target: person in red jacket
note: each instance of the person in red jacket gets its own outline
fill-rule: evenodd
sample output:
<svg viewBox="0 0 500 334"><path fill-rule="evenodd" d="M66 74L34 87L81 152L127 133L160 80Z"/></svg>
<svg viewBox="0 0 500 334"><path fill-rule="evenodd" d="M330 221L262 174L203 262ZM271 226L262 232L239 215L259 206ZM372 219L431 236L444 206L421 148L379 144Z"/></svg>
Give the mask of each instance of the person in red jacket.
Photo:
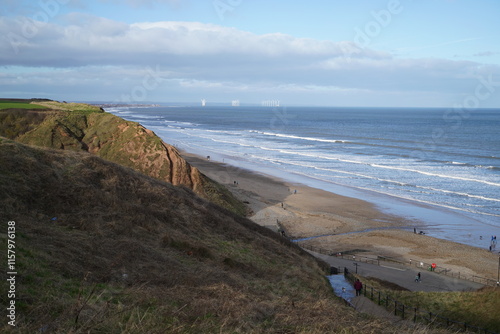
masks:
<svg viewBox="0 0 500 334"><path fill-rule="evenodd" d="M361 282L361 281L358 280L360 279L357 279L354 284L354 287L356 291L356 296L360 296L361 294L361 293L363 286Z"/></svg>

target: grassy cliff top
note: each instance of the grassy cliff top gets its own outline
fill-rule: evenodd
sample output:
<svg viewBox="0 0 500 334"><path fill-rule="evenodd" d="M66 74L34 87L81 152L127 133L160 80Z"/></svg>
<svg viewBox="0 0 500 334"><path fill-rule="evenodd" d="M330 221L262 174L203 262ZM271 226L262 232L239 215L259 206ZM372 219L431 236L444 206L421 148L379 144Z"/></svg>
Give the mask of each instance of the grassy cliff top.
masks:
<svg viewBox="0 0 500 334"><path fill-rule="evenodd" d="M28 109L26 110L35 109L42 110L49 109L46 107L41 105L33 104L29 101L4 100L0 100L0 110L15 109Z"/></svg>
<svg viewBox="0 0 500 334"><path fill-rule="evenodd" d="M36 107L40 107L55 110L62 111L77 112L82 113L105 112L99 107L84 103L77 103L71 102L69 103L53 101L40 101L38 102L31 102L30 104Z"/></svg>
<svg viewBox="0 0 500 334"><path fill-rule="evenodd" d="M18 109L33 110L51 110L84 113L104 112L102 108L88 104L84 103L79 103L69 102L71 103L47 100L25 99L0 99L0 110Z"/></svg>

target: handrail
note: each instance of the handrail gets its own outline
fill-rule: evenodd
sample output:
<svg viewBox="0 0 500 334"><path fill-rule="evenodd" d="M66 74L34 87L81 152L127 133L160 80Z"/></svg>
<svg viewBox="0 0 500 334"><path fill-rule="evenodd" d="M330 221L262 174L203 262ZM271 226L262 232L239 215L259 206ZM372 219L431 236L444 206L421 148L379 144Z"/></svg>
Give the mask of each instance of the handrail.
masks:
<svg viewBox="0 0 500 334"><path fill-rule="evenodd" d="M446 268L440 266L432 269L432 264L423 261L412 259L408 261L403 261L403 260L390 257L377 255L377 258L369 257L357 254L351 254L337 253L320 247L316 247L299 241L293 241L300 247L319 253L326 255L339 257L340 258L355 261L380 265L380 261L396 263L401 265L410 266L410 267L414 266L418 268L425 268L429 269L433 272L447 276L455 277L459 279L466 280L489 286L498 286L496 280L475 275L469 275L458 272L458 273Z"/></svg>
<svg viewBox="0 0 500 334"><path fill-rule="evenodd" d="M486 334L500 334L490 330L463 322L454 320L413 306L409 306L391 297L390 295L367 284L363 284L362 294L374 302L391 312L394 312L394 315L399 316L404 320L409 320L411 316L414 323L418 321L437 326L444 326L451 329L467 331L473 331ZM351 273L345 270L344 275L349 281L354 282L355 276Z"/></svg>

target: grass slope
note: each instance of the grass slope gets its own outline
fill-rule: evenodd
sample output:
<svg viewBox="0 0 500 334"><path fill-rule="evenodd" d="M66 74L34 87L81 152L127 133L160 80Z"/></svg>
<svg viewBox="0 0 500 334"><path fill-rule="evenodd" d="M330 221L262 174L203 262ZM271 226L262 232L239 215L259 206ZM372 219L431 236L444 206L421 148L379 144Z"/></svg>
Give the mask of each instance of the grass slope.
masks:
<svg viewBox="0 0 500 334"><path fill-rule="evenodd" d="M487 287L478 291L468 292L448 292L444 293L432 292L419 292L415 293L405 292L396 292L392 293L395 299L399 300L404 303L426 310L435 314L469 324L469 325L478 326L494 332L500 333L500 290L497 288Z"/></svg>
<svg viewBox="0 0 500 334"><path fill-rule="evenodd" d="M448 318L453 321L466 323L470 326L476 326L496 333L500 333L500 289L491 287L484 287L476 291L433 292L413 292L401 287L396 284L370 277L363 277L356 275L362 281L389 296L393 299L409 307L427 311L444 318Z"/></svg>
<svg viewBox="0 0 500 334"><path fill-rule="evenodd" d="M268 333L384 332L411 332L359 316L338 302L325 280L323 270L314 259L273 233L195 196L191 191L173 186L85 153L34 148L3 139L0 144L0 209L5 232L7 221L16 220L17 288L17 332L22 333L244 333ZM2 276L0 289L7 291L6 280ZM5 254L6 235L2 233L2 250ZM7 305L6 294L1 294L2 304ZM5 331L8 327L5 321L2 325Z"/></svg>
<svg viewBox="0 0 500 334"><path fill-rule="evenodd" d="M16 221L17 319L17 333L336 333L435 333L430 330L389 324L360 315L339 302L326 281L322 265L299 248L270 231L197 197L189 190L176 187L86 153L35 148L0 138L0 203L0 215L5 219L2 224L7 232L7 221ZM5 255L6 236L2 231L0 238ZM7 290L6 277L1 277L0 289ZM0 294L0 300L7 305L6 294ZM0 325L0 330L8 331L6 321Z"/></svg>
<svg viewBox="0 0 500 334"><path fill-rule="evenodd" d="M16 109L0 110L0 136L4 136L27 144L60 149L80 151L88 151L103 158L135 169L144 174L178 185L184 185L213 202L241 215L245 215L247 208L226 189L193 169L180 156L176 149L166 144L156 135L135 122L126 121L119 117L105 112L100 108L92 105L77 103L62 103L53 101L32 102L51 109L42 111Z"/></svg>
<svg viewBox="0 0 500 334"><path fill-rule="evenodd" d="M8 138L13 139L28 132L32 130L40 124L44 120L48 113L38 112L30 110L16 109L10 109L8 110L0 110L0 135Z"/></svg>

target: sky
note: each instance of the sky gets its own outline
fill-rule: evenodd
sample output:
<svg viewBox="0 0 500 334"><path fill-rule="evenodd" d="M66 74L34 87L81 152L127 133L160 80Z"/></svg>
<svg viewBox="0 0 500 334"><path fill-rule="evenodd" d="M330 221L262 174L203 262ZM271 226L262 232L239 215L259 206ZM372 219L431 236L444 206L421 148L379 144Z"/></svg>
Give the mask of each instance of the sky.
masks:
<svg viewBox="0 0 500 334"><path fill-rule="evenodd" d="M438 107L471 109L500 107L500 0L333 0L292 1L288 0L3 0L0 11L0 97L35 98L49 98L54 100L123 103L199 103L202 98L209 103L229 103L237 99L243 104L259 104L265 100L279 100L282 105L360 106L385 107Z"/></svg>

